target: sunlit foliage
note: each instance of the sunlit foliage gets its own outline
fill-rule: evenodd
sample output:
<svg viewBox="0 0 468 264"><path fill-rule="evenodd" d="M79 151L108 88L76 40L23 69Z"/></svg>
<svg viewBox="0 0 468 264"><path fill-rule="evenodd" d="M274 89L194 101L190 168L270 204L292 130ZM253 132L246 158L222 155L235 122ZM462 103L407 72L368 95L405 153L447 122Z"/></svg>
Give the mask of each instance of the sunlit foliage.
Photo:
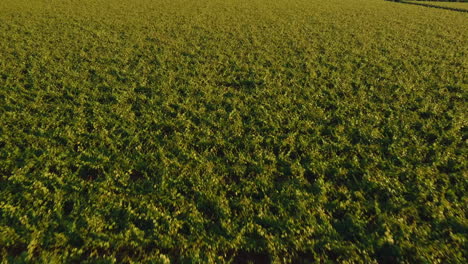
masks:
<svg viewBox="0 0 468 264"><path fill-rule="evenodd" d="M373 0L1 0L0 5L0 258L7 263L221 263L228 262L281 263L466 263L467 205L467 76L468 18L466 13Z"/></svg>

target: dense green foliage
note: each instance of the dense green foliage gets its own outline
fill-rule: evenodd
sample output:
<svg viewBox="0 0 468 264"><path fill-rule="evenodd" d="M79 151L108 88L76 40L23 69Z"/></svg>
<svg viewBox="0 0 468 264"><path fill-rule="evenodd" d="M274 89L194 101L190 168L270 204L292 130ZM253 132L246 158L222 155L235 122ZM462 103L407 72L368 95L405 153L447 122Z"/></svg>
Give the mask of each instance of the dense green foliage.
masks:
<svg viewBox="0 0 468 264"><path fill-rule="evenodd" d="M465 13L371 0L273 0L1 0L0 5L0 256L5 263L146 263L263 262L434 263L466 263L467 237L467 77L468 22Z"/></svg>

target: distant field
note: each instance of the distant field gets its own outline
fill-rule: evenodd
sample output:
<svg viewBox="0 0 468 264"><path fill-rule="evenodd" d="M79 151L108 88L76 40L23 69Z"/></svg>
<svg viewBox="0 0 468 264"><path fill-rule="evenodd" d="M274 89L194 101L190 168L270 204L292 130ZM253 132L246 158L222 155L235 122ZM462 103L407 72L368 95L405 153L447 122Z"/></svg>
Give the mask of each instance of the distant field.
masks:
<svg viewBox="0 0 468 264"><path fill-rule="evenodd" d="M427 4L437 6L455 8L465 10L467 10L468 12L468 2L447 2L429 1L407 1L409 2Z"/></svg>
<svg viewBox="0 0 468 264"><path fill-rule="evenodd" d="M374 0L192 0L1 0L0 5L0 260L4 263L248 263L467 263L468 107L468 17L466 13Z"/></svg>

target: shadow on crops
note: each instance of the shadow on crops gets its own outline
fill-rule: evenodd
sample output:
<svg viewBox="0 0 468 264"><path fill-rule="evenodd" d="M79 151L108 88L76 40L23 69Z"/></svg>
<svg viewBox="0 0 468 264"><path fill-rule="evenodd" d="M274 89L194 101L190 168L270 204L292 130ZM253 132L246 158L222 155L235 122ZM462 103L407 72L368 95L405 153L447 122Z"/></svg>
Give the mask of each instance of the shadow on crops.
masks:
<svg viewBox="0 0 468 264"><path fill-rule="evenodd" d="M237 80L233 81L229 81L217 82L216 84L220 86L229 87L237 89L251 89L264 85L264 82L262 81L250 80Z"/></svg>
<svg viewBox="0 0 468 264"><path fill-rule="evenodd" d="M81 179L88 181L93 181L97 179L104 174L103 170L98 168L94 168L86 165L78 169L78 174Z"/></svg>
<svg viewBox="0 0 468 264"><path fill-rule="evenodd" d="M11 245L4 248L9 255L11 256L10 260L16 260L19 264L19 260L16 258L19 257L24 253L27 251L27 244L23 243L17 243L12 245Z"/></svg>
<svg viewBox="0 0 468 264"><path fill-rule="evenodd" d="M253 252L245 251L241 250L236 253L232 263L236 264L245 263L269 263L271 262L270 257L266 252Z"/></svg>
<svg viewBox="0 0 468 264"><path fill-rule="evenodd" d="M435 5L424 3L410 2L402 0L385 0L388 1L395 2L399 3L404 4L416 5L421 6L433 8L443 9L452 11L463 12L468 12L468 9L455 8L451 7L447 7ZM437 1L440 2L451 2L449 1Z"/></svg>

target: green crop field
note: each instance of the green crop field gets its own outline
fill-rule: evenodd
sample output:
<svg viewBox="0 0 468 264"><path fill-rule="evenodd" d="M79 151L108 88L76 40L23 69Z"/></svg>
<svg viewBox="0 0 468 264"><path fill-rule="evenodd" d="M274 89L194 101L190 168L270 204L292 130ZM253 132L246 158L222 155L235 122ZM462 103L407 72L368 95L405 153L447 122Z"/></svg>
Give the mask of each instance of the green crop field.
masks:
<svg viewBox="0 0 468 264"><path fill-rule="evenodd" d="M467 263L468 203L468 13L375 0L0 0L0 263Z"/></svg>

